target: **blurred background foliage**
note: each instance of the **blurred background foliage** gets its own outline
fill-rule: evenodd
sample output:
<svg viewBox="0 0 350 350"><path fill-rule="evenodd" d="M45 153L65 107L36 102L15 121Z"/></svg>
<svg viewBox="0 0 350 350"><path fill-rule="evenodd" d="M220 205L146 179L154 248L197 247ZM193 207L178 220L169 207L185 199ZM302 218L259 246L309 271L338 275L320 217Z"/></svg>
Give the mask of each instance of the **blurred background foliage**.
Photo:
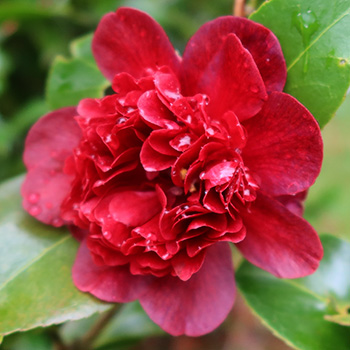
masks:
<svg viewBox="0 0 350 350"><path fill-rule="evenodd" d="M182 52L189 37L205 22L219 16L231 14L233 1L228 0L87 0L0 0L0 182L25 171L21 159L25 135L29 128L38 118L49 110L45 100L45 85L51 63L57 54L69 57L69 44L73 39L93 31L103 14L112 11L121 6L131 6L146 11L160 23L168 34L176 49ZM99 339L95 347L102 350L115 349L135 349L135 343L140 341L145 335L158 337L143 340L136 349L215 349L219 348L226 349L282 350L288 348L262 328L242 303L237 303L230 318L221 328L210 335L196 339L181 337L175 341L170 337L159 337L160 330L141 314L132 310L139 307L132 304L130 312L124 314L134 318L128 323L120 323L120 316L113 323L124 335L114 331L113 324ZM350 128L350 96L323 132L324 137L325 157L322 172L315 185L310 191L306 205L305 216L319 232L327 232L350 239L350 229L349 211L350 203L350 139L348 135ZM0 348L6 350L54 349L54 341L50 332L38 329L24 334L15 334L7 337ZM63 338L75 337L95 320L91 319L66 324L58 330ZM248 12L261 4L263 0L250 0L248 4ZM142 330L135 335L130 330L135 327ZM231 322L235 319L241 322Z"/></svg>
<svg viewBox="0 0 350 350"><path fill-rule="evenodd" d="M350 220L349 216L350 206L350 140L349 136L350 124L350 94L348 93L347 97L337 112L335 117L326 126L323 131L324 149L324 158L321 173L315 184L310 190L306 203L305 217L316 229L319 233L330 233L349 240L350 238Z"/></svg>

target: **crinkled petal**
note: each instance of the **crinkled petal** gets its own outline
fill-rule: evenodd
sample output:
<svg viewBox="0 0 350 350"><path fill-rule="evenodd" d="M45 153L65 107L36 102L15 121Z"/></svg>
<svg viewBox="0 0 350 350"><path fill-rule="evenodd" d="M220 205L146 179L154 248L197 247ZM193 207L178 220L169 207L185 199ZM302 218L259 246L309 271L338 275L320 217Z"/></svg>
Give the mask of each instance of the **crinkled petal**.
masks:
<svg viewBox="0 0 350 350"><path fill-rule="evenodd" d="M294 98L284 93L276 92L270 95L268 100L259 114L244 124L248 134L248 141L246 146L243 150L243 159L246 166L260 177L260 188L265 192L273 196L293 194L303 191L311 186L320 172L323 155L321 133L317 122L307 109Z"/></svg>
<svg viewBox="0 0 350 350"><path fill-rule="evenodd" d="M186 282L174 277L166 277L157 279L151 284L147 293L141 296L140 300L141 304L151 319L169 333L173 335L178 335L185 334L191 336L199 336L210 332L220 325L225 319L233 305L235 297L235 288L234 275L231 257L231 252L227 243L218 243L208 249L204 263L200 270L195 274Z"/></svg>
<svg viewBox="0 0 350 350"><path fill-rule="evenodd" d="M189 280L193 274L197 272L202 266L205 258L205 252L203 251L195 256L189 257L186 251L181 251L176 255L172 258L171 263L177 276L183 281Z"/></svg>
<svg viewBox="0 0 350 350"><path fill-rule="evenodd" d="M241 209L240 213L247 231L245 239L237 245L240 250L247 260L259 267L269 272L278 277L285 278L296 278L303 277L312 273L316 270L323 255L323 250L318 236L310 224L300 217L294 214L276 200L266 197L260 193L255 202L253 202L248 210Z"/></svg>
<svg viewBox="0 0 350 350"><path fill-rule="evenodd" d="M159 99L155 91L151 90L144 93L140 98L138 102L138 106L140 114L144 121L149 124L154 128L157 126L161 128L172 130L179 129L178 123L170 118L174 118L171 113L163 104Z"/></svg>
<svg viewBox="0 0 350 350"><path fill-rule="evenodd" d="M181 136L177 130L158 129L160 130L154 130L150 135L148 139L150 144L152 148L162 154L171 156L175 156L175 157L179 155L179 150L175 150L177 149L173 146L173 140L176 135Z"/></svg>
<svg viewBox="0 0 350 350"><path fill-rule="evenodd" d="M105 267L96 265L93 260L85 241L82 242L77 254L72 273L74 283L78 289L84 292L88 292L100 299L109 302L129 302L138 298L146 291L151 278L146 276L135 276L130 273L128 266Z"/></svg>
<svg viewBox="0 0 350 350"><path fill-rule="evenodd" d="M270 30L259 24L244 18L228 16L218 18L203 25L191 39L186 47L183 57L183 66L182 77L184 85L194 88L202 73L215 54L220 48L230 33L235 33L242 43L243 47L247 49L253 57L256 64L265 83L268 92L275 91L282 91L286 80L286 66L281 48L278 40Z"/></svg>
<svg viewBox="0 0 350 350"><path fill-rule="evenodd" d="M63 201L70 191L70 186L73 179L72 175L68 175L63 172L65 161L72 153L73 149L78 145L81 137L81 132L77 122L73 119L77 111L72 107L68 107L49 113L38 121L29 132L25 144L25 149L23 159L28 171L27 175L22 186L21 191L23 198L23 208L42 222L56 226L62 226L64 223L60 216L60 207Z"/></svg>
<svg viewBox="0 0 350 350"><path fill-rule="evenodd" d="M218 119L222 118L223 114L230 110L236 114L240 121L247 119L255 115L261 109L263 102L267 97L265 86L258 69L251 55L242 45L236 34L229 34L217 52L210 54L211 58L202 69L193 67L199 71L195 82L189 85L191 94L198 92L206 94L210 97L210 102L208 106L208 114ZM184 60L184 68L187 64ZM208 58L204 56L203 60Z"/></svg>
<svg viewBox="0 0 350 350"><path fill-rule="evenodd" d="M154 78L154 83L160 98L165 102L171 103L181 97L180 90L180 85L178 79L173 74L157 73Z"/></svg>
<svg viewBox="0 0 350 350"><path fill-rule="evenodd" d="M99 211L96 215L105 216L107 215L103 215L104 204L108 206L106 209L111 215L115 222L119 222L131 227L139 226L150 220L155 214L161 210L161 206L159 202L157 193L154 191L121 191L115 193L105 201L101 201Z"/></svg>
<svg viewBox="0 0 350 350"><path fill-rule="evenodd" d="M143 166L146 171L152 172L164 170L172 166L176 159L174 156L165 155L160 153L153 149L150 144L149 140L146 140L141 150L140 155L140 159Z"/></svg>
<svg viewBox="0 0 350 350"><path fill-rule="evenodd" d="M104 16L100 22L94 36L92 46L93 53L100 69L105 76L111 81L116 74L124 72L131 74L135 78L139 78L151 74L156 71L158 67L164 66L168 66L176 73L178 72L181 59L176 53L168 38L160 25L145 13L135 9L127 8L120 8L114 13L110 13Z"/></svg>

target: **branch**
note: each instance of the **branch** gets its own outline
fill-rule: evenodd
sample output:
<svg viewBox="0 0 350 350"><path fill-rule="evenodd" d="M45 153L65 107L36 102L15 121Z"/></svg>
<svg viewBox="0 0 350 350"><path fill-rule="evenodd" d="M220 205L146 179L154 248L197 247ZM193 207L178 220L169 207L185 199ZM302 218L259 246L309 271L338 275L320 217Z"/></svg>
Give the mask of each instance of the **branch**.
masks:
<svg viewBox="0 0 350 350"><path fill-rule="evenodd" d="M101 316L85 335L81 338L76 340L73 344L68 347L69 350L88 350L92 349L94 342L100 334L102 330L106 327L111 320L119 309L121 305L117 304L110 309L110 310L103 314Z"/></svg>
<svg viewBox="0 0 350 350"><path fill-rule="evenodd" d="M234 16L243 17L245 16L245 0L236 0L234 1L233 12Z"/></svg>

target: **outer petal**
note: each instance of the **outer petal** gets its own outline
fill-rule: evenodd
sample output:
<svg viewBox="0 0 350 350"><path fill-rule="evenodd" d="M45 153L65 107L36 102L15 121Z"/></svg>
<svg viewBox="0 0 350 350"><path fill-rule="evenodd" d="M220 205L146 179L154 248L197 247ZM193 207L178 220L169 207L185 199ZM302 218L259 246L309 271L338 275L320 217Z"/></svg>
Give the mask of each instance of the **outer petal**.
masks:
<svg viewBox="0 0 350 350"><path fill-rule="evenodd" d="M136 78L140 78L151 73L161 66L168 66L177 74L180 63L180 58L176 53L164 31L151 17L141 11L129 8L119 8L116 13L109 13L102 18L95 33L92 45L92 50L98 65L103 74L111 81L117 73L127 72Z"/></svg>
<svg viewBox="0 0 350 350"><path fill-rule="evenodd" d="M284 93L275 92L270 95L268 100L259 114L251 120L246 121L244 125L248 133L248 141L246 146L243 150L243 157L245 165L252 171L256 173L261 180L260 186L263 191L274 196L297 193L305 190L313 184L320 171L323 155L321 134L318 124L309 111L294 98Z"/></svg>
<svg viewBox="0 0 350 350"><path fill-rule="evenodd" d="M278 40L270 30L259 24L244 18L228 16L213 20L203 25L191 39L186 48L183 57L183 68L182 77L184 84L191 87L195 87L200 75L216 53L220 48L230 33L236 34L241 41L244 47L251 53L265 83L267 91L270 92L275 90L282 91L286 80L286 67L282 51Z"/></svg>
<svg viewBox="0 0 350 350"><path fill-rule="evenodd" d="M70 191L72 176L62 173L66 158L72 155L72 151L78 144L81 137L81 132L79 127L73 117L76 115L76 110L72 106L67 108L63 108L48 114L39 120L32 128L28 134L25 145L25 149L23 158L28 171L28 173L22 186L21 192L23 197L23 208L42 222L56 226L61 226L63 222L60 217L60 208L61 204Z"/></svg>
<svg viewBox="0 0 350 350"><path fill-rule="evenodd" d="M234 276L231 258L231 252L228 244L223 243L219 243L207 249L207 256L201 269L186 282L174 277L165 277L154 280L147 293L141 296L140 300L141 304L152 320L159 325L167 332L173 335L185 334L191 336L197 336L202 335L211 331L217 327L223 322L230 310L233 304L235 296L235 289Z"/></svg>
<svg viewBox="0 0 350 350"><path fill-rule="evenodd" d="M246 238L241 242L237 244L238 247L247 260L261 268L268 271L278 277L287 278L296 278L303 277L312 273L316 270L323 255L323 250L318 235L310 225L302 218L294 214L277 201L260 194L251 206L249 210L241 210L240 214L243 219L247 231Z"/></svg>
<svg viewBox="0 0 350 350"><path fill-rule="evenodd" d="M212 55L211 59L205 66L203 70L196 68L201 73L196 76L196 82L189 87L194 88L193 93L199 92L207 94L210 98L210 102L208 106L208 113L217 118L222 118L223 114L229 110L233 111L238 117L240 121L247 119L259 112L262 106L263 102L267 97L265 86L258 69L251 55L242 45L238 38L235 34L229 34L217 52Z"/></svg>
<svg viewBox="0 0 350 350"><path fill-rule="evenodd" d="M308 190L301 192L294 195L286 195L275 198L281 203L289 210L294 214L302 217L304 210L303 204L307 196Z"/></svg>
<svg viewBox="0 0 350 350"><path fill-rule="evenodd" d="M145 276L135 276L130 274L128 266L106 267L96 266L93 261L89 250L84 240L79 248L72 272L73 276L73 281L77 288L84 292L88 292L100 299L109 302L128 302L137 299L140 295L146 291L150 278Z"/></svg>

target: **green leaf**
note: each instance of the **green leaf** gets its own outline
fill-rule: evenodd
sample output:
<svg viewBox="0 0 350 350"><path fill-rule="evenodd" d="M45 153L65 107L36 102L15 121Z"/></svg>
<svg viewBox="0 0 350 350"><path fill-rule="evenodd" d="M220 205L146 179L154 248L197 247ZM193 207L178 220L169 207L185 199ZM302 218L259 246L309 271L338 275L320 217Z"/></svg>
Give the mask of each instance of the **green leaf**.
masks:
<svg viewBox="0 0 350 350"><path fill-rule="evenodd" d="M45 7L37 1L32 1L24 0L20 1L8 0L6 1L2 1L0 5L0 21L12 19L15 20L34 20L44 18L48 18L52 19L53 16L63 16L67 15L67 10L61 6L54 6ZM65 1L61 1L64 3Z"/></svg>
<svg viewBox="0 0 350 350"><path fill-rule="evenodd" d="M72 54L73 57L81 59L91 64L96 66L95 60L91 50L91 46L93 37L93 33L86 35L77 39L72 42L70 46L70 50Z"/></svg>
<svg viewBox="0 0 350 350"><path fill-rule="evenodd" d="M123 306L121 310L107 327L102 331L95 344L96 347L101 347L131 339L139 339L153 336L164 335L165 333L161 328L152 322L139 303L140 302L133 302Z"/></svg>
<svg viewBox="0 0 350 350"><path fill-rule="evenodd" d="M55 350L55 348L53 340L48 333L46 333L41 329L39 328L32 331L22 333L18 333L12 334L6 337L5 338L3 344L1 348L3 350Z"/></svg>
<svg viewBox="0 0 350 350"><path fill-rule="evenodd" d="M120 306L121 308L112 319L108 325L102 331L94 343L94 348L104 348L107 346L113 345L119 349L119 346L128 342L134 342L146 337L162 335L166 333L163 330L151 321L138 302L137 301ZM86 332L97 321L98 316L94 315L89 318L65 323L60 329L60 335L65 343L71 343L76 339L82 337Z"/></svg>
<svg viewBox="0 0 350 350"><path fill-rule="evenodd" d="M350 317L349 313L343 313L345 314L330 315L326 315L325 318L326 320L340 324L346 326L350 326Z"/></svg>
<svg viewBox="0 0 350 350"><path fill-rule="evenodd" d="M324 257L317 272L305 278L294 280L287 280L279 279L247 262L243 263L238 270L237 277L238 286L250 307L274 333L296 349L309 350L350 350L350 343L349 328L337 324L330 321L329 317L336 314L346 305L350 305L350 279L348 278L350 269L350 243L333 236L323 235L322 240L324 248Z"/></svg>
<svg viewBox="0 0 350 350"><path fill-rule="evenodd" d="M299 0L272 0L262 5L258 11L252 14L250 18L266 26L274 32L280 41L287 62L288 76L285 91L295 97L307 107L319 122L322 127L330 120L340 105L349 86L350 80L350 48L348 36L350 32L350 0L311 0L307 1Z"/></svg>
<svg viewBox="0 0 350 350"><path fill-rule="evenodd" d="M9 74L12 68L11 60L9 56L5 51L1 44L0 49L0 95L4 92L7 84L7 77ZM0 35L0 40L1 38L1 33Z"/></svg>
<svg viewBox="0 0 350 350"><path fill-rule="evenodd" d="M24 212L21 207L21 198L19 194L22 178L17 178L0 185L0 316L0 334L4 335L21 330L26 330L41 326L46 326L87 317L96 312L101 312L109 308L109 305L78 291L72 283L71 270L78 244L66 230L55 228L41 224Z"/></svg>
<svg viewBox="0 0 350 350"><path fill-rule="evenodd" d="M348 278L350 269L350 243L346 241L330 235L321 235L324 251L324 256L318 269L315 273L307 277L300 279L296 279L295 282L303 286L314 293L321 296L334 299L337 304L350 304L350 278Z"/></svg>
<svg viewBox="0 0 350 350"><path fill-rule="evenodd" d="M67 59L61 56L56 57L49 74L46 90L47 102L52 109L56 109L67 106L73 106L78 104L81 99L86 98L100 98L104 95L104 90L111 84L106 80L98 68L91 52L92 33L76 40L71 43L72 59Z"/></svg>
<svg viewBox="0 0 350 350"><path fill-rule="evenodd" d="M58 56L54 62L49 75L47 86L47 100L49 105L52 109L56 109L67 106L73 106L78 104L81 99L86 98L101 98L105 90L109 84L96 67L83 60L75 58L73 59L65 59L64 57Z"/></svg>
<svg viewBox="0 0 350 350"><path fill-rule="evenodd" d="M6 122L2 123L0 130L0 157L3 157L9 154L15 143L21 138L24 133L40 116L44 115L47 111L47 106L44 100L37 99L31 101L23 106L16 115Z"/></svg>

